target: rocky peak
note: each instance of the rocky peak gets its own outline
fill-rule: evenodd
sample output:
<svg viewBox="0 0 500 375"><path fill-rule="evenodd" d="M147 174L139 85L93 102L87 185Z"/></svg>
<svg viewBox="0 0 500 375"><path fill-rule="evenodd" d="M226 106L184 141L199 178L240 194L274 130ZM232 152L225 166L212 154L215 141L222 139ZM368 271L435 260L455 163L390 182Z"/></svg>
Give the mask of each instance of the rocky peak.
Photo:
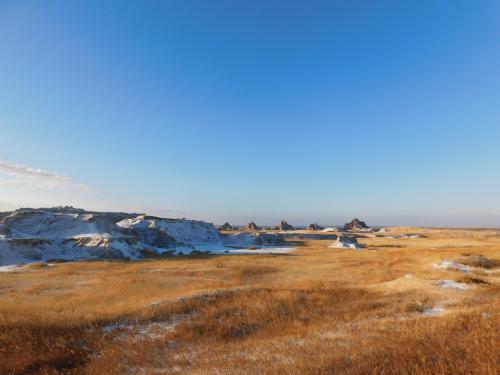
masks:
<svg viewBox="0 0 500 375"><path fill-rule="evenodd" d="M260 230L260 229L252 220L248 225L247 227L248 229L253 231Z"/></svg>
<svg viewBox="0 0 500 375"><path fill-rule="evenodd" d="M315 222L315 223L309 225L309 230L313 230L318 231L316 230L321 230L324 228L322 227Z"/></svg>
<svg viewBox="0 0 500 375"><path fill-rule="evenodd" d="M350 222L345 224L344 226L344 230L347 231L352 231L365 229L369 229L369 228L366 223L362 221L357 218L355 218Z"/></svg>
<svg viewBox="0 0 500 375"><path fill-rule="evenodd" d="M292 230L295 228L289 224L288 224L286 220L282 220L279 226L279 229L282 230Z"/></svg>
<svg viewBox="0 0 500 375"><path fill-rule="evenodd" d="M219 228L222 230L234 230L235 228L228 223L230 222L226 222Z"/></svg>

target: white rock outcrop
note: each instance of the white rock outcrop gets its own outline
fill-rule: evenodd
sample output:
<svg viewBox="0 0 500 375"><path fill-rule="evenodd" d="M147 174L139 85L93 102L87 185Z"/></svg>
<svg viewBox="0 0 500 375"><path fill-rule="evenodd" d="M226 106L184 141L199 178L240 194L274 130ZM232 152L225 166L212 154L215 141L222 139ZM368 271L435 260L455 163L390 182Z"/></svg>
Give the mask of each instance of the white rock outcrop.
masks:
<svg viewBox="0 0 500 375"><path fill-rule="evenodd" d="M349 249L363 249L364 247L363 245L358 243L356 237L352 236L345 236L339 235L337 239L333 244L329 246L330 248Z"/></svg>
<svg viewBox="0 0 500 375"><path fill-rule="evenodd" d="M92 259L141 258L147 255L160 254L165 252L186 254L195 250L224 253L231 248L238 248L286 245L283 235L264 233L246 233L222 235L213 224L195 220L162 218L146 215L106 212L92 212L64 207L53 209L22 209L6 214L0 221L0 266L38 261Z"/></svg>

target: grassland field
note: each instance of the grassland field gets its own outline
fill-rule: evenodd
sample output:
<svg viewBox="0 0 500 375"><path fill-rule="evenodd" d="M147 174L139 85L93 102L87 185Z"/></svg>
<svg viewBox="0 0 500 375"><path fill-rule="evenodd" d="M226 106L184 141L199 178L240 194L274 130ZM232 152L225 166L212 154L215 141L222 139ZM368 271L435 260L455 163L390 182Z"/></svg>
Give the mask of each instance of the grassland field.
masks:
<svg viewBox="0 0 500 375"><path fill-rule="evenodd" d="M384 236L360 238L359 242L367 246L362 250L329 249L332 240L301 241L294 252L281 255L197 255L135 261L93 261L50 264L36 263L12 272L0 272L0 374L89 374L98 375L131 374L500 374L500 229L432 229L399 227L390 229ZM468 267L468 272L436 267L444 260ZM417 233L421 238L387 238L404 233Z"/></svg>

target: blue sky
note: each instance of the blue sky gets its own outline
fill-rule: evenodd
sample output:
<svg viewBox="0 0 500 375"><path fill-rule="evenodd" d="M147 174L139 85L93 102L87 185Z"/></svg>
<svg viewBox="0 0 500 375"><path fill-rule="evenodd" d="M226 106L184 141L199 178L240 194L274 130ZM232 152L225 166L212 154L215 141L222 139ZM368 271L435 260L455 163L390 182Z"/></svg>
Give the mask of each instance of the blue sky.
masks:
<svg viewBox="0 0 500 375"><path fill-rule="evenodd" d="M162 215L194 217L211 221L244 223L251 219L267 225L285 218L298 225L314 221L335 225L357 215L374 224L500 226L500 7L496 1L302 1L0 1L0 209L67 204L93 209L139 211Z"/></svg>

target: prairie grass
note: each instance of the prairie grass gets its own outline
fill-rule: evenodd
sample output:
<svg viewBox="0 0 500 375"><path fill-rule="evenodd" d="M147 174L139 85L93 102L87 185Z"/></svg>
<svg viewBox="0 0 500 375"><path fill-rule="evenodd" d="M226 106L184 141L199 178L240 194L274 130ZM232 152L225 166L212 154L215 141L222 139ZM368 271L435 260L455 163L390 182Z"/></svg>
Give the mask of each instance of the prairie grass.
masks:
<svg viewBox="0 0 500 375"><path fill-rule="evenodd" d="M482 278L470 275L465 275L459 278L458 278L457 282L461 283L470 284L488 284L489 282Z"/></svg>
<svg viewBox="0 0 500 375"><path fill-rule="evenodd" d="M460 258L460 263L473 267L475 267L487 269L491 269L500 267L500 261L496 260L489 259L486 257L482 255L478 254L467 254L469 255L462 258Z"/></svg>
<svg viewBox="0 0 500 375"><path fill-rule="evenodd" d="M0 374L68 374L72 375L161 374L500 374L500 288L498 268L500 237L491 235L491 230L454 230L407 228L393 228L389 234L416 233L426 236L418 239L360 238L368 249L361 251L328 249L331 240L304 241L295 253L282 256L254 255L230 256L209 256L205 254L134 262L95 262L61 263L51 266L40 263L15 272L0 273ZM465 264L484 269L483 273L465 275L436 269L431 265L444 259L458 259ZM438 287L437 280L451 279L471 285L465 292ZM430 316L426 313L439 306L441 313Z"/></svg>

